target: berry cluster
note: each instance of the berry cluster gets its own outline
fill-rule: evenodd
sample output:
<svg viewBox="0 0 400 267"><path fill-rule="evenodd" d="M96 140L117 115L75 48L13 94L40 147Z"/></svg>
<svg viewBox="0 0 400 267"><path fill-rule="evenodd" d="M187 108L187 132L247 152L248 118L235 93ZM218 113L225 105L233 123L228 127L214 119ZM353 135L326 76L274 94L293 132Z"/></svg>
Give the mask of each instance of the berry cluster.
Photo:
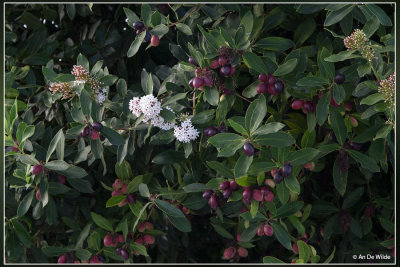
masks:
<svg viewBox="0 0 400 267"><path fill-rule="evenodd" d="M155 243L155 237L151 235L145 233L146 231L150 231L154 229L154 227L152 223L148 222L143 222L138 224L138 228L137 228L139 233L135 241L137 244L146 246L151 245ZM139 255L138 251L132 250L132 254L137 255Z"/></svg>
<svg viewBox="0 0 400 267"><path fill-rule="evenodd" d="M257 93L260 94L270 93L272 95L277 95L283 92L284 86L282 82L283 81L277 80L272 74L268 74L263 73L259 74L258 79L261 83L258 85L257 89Z"/></svg>
<svg viewBox="0 0 400 267"><path fill-rule="evenodd" d="M219 187L222 192L222 194L223 198L227 199L231 196L233 191L235 191L239 189L239 187L235 180L230 180L232 181L225 181L221 183ZM219 205L220 200L219 199L216 193L218 193L211 190L206 190L202 195L204 199L208 200L208 202L211 208L215 210Z"/></svg>
<svg viewBox="0 0 400 267"><path fill-rule="evenodd" d="M261 237L261 236L265 235L269 237L271 237L273 235L274 231L271 225L267 222L266 222L262 224L261 224L258 229L257 231L257 235Z"/></svg>
<svg viewBox="0 0 400 267"><path fill-rule="evenodd" d="M152 35L145 25L141 22L139 21L137 21L133 23L133 27L136 31L137 36L140 33L145 30L146 32L146 34L144 40L146 42L151 42L151 45L155 47L157 47L159 44L160 40L158 35Z"/></svg>
<svg viewBox="0 0 400 267"><path fill-rule="evenodd" d="M89 125L86 126L80 134L81 137L91 136L89 137L93 140L97 140L100 136L100 132L103 126L102 124L98 122L94 122L93 124Z"/></svg>
<svg viewBox="0 0 400 267"><path fill-rule="evenodd" d="M73 263L77 264L81 263L77 257L75 256L75 252L73 251L71 252L65 253L59 256L58 261L59 264L69 263ZM104 263L105 261L105 260L104 256L100 255L93 255L89 261L89 263ZM88 263L88 261L86 260L82 260L82 264L83 263Z"/></svg>
<svg viewBox="0 0 400 267"><path fill-rule="evenodd" d="M205 128L203 132L204 135L207 136L211 137L212 136L216 135L217 133L221 133L226 132L226 130L223 126L213 127L215 126L210 126L206 128Z"/></svg>
<svg viewBox="0 0 400 267"><path fill-rule="evenodd" d="M232 246L225 249L223 254L223 258L227 260L230 260L236 257L246 257L248 256L248 252L246 248L238 246L236 247Z"/></svg>
<svg viewBox="0 0 400 267"><path fill-rule="evenodd" d="M115 190L111 192L112 197L119 195L126 194L127 192L128 184L124 184L124 182L120 179L116 179L111 187ZM121 201L118 205L120 207L124 206L128 203L130 204L134 204L136 201L136 195L132 194L128 194L125 199Z"/></svg>
<svg viewBox="0 0 400 267"><path fill-rule="evenodd" d="M272 170L271 171L271 176L273 177L274 181L274 182L278 184L282 182L284 178L290 176L292 173L292 166L290 162L286 162L283 167L279 169L280 168L276 168Z"/></svg>
<svg viewBox="0 0 400 267"><path fill-rule="evenodd" d="M251 204L252 199L258 202L264 202L262 201L269 202L273 202L275 198L275 196L273 192L267 187L263 186L261 187L254 188L250 187L244 187L243 196L243 201L249 205Z"/></svg>
<svg viewBox="0 0 400 267"><path fill-rule="evenodd" d="M189 83L190 86L200 90L203 90L203 86L210 87L214 86L215 78L215 74L213 71L206 67L207 68L196 68L195 73L195 77L190 80Z"/></svg>

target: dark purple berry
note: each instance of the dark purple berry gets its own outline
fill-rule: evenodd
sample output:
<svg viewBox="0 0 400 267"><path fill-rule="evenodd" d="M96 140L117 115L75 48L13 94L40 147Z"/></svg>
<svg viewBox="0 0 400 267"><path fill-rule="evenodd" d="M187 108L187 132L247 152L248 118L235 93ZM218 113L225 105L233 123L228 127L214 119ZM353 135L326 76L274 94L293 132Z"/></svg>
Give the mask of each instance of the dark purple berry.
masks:
<svg viewBox="0 0 400 267"><path fill-rule="evenodd" d="M121 253L120 251L122 257L123 257L124 260L127 260L129 258L129 254L127 250L125 249L121 249Z"/></svg>
<svg viewBox="0 0 400 267"><path fill-rule="evenodd" d="M244 152L248 157L249 155L249 157L254 155L254 149L253 145L249 143L245 143L243 147L244 151Z"/></svg>
<svg viewBox="0 0 400 267"><path fill-rule="evenodd" d="M198 64L193 57L189 57L188 61L189 63L198 67L199 65Z"/></svg>
<svg viewBox="0 0 400 267"><path fill-rule="evenodd" d="M304 105L303 110L306 112L304 113L312 112L313 110L313 105L311 101L307 101L303 103L305 104Z"/></svg>
<svg viewBox="0 0 400 267"><path fill-rule="evenodd" d="M81 133L81 137L85 137L89 135L91 132L91 130L89 126L86 126Z"/></svg>
<svg viewBox="0 0 400 267"><path fill-rule="evenodd" d="M102 130L101 129L103 128L103 125L102 124L98 122L94 122L92 125L92 128L96 131L98 132Z"/></svg>
<svg viewBox="0 0 400 267"><path fill-rule="evenodd" d="M212 190L207 190L203 193L202 197L207 200L210 198L213 192Z"/></svg>
<svg viewBox="0 0 400 267"><path fill-rule="evenodd" d="M229 65L226 65L222 67L221 66L220 71L221 75L226 76L228 76L230 73L231 69Z"/></svg>
<svg viewBox="0 0 400 267"><path fill-rule="evenodd" d="M193 83L194 79L193 77L189 82L189 84L188 82L189 86L193 87Z"/></svg>
<svg viewBox="0 0 400 267"><path fill-rule="evenodd" d="M215 210L218 206L218 198L214 195L212 195L209 199L208 204L209 202L210 207Z"/></svg>
<svg viewBox="0 0 400 267"><path fill-rule="evenodd" d="M227 59L224 57L219 57L218 60L218 64L221 66L223 66L227 64Z"/></svg>
<svg viewBox="0 0 400 267"><path fill-rule="evenodd" d="M212 82L210 78L208 76L204 76L203 78L203 82L204 86L210 87L212 86Z"/></svg>
<svg viewBox="0 0 400 267"><path fill-rule="evenodd" d="M278 80L278 81L275 82L275 90L278 94L283 92L284 86L282 82Z"/></svg>
<svg viewBox="0 0 400 267"><path fill-rule="evenodd" d="M275 182L276 183L278 184L282 182L284 177L283 178L282 171L280 170L275 173L273 178Z"/></svg>
<svg viewBox="0 0 400 267"><path fill-rule="evenodd" d="M229 189L230 185L229 181L225 181L221 183L220 186L220 190L222 190Z"/></svg>
<svg viewBox="0 0 400 267"><path fill-rule="evenodd" d="M355 150L360 150L362 146L361 144L350 141L349 144L350 148L354 149Z"/></svg>
<svg viewBox="0 0 400 267"><path fill-rule="evenodd" d="M243 198L245 201L250 200L251 202L252 194L252 190L250 188L246 188L243 192Z"/></svg>
<svg viewBox="0 0 400 267"><path fill-rule="evenodd" d="M223 197L225 198L229 198L231 196L232 192L230 189L225 189L223 192Z"/></svg>
<svg viewBox="0 0 400 267"><path fill-rule="evenodd" d="M116 249L116 253L117 255L121 255L121 250L123 249L119 247L117 248Z"/></svg>
<svg viewBox="0 0 400 267"><path fill-rule="evenodd" d="M340 84L344 83L345 80L345 76L343 74L339 74L335 76L334 81L335 83Z"/></svg>
<svg viewBox="0 0 400 267"><path fill-rule="evenodd" d="M268 84L273 85L274 84L276 80L274 76L272 74L268 74Z"/></svg>
<svg viewBox="0 0 400 267"><path fill-rule="evenodd" d="M282 175L285 177L290 176L292 173L292 167L291 163L285 163L282 169Z"/></svg>
<svg viewBox="0 0 400 267"><path fill-rule="evenodd" d="M150 31L147 30L146 33L144 40L146 42L150 42L151 40L152 35L151 35Z"/></svg>
<svg viewBox="0 0 400 267"><path fill-rule="evenodd" d="M218 133L218 131L215 127L211 126L208 127L203 131L204 135L209 136L213 136Z"/></svg>
<svg viewBox="0 0 400 267"><path fill-rule="evenodd" d="M134 204L136 201L136 196L133 194L129 194L127 197L127 199L129 204Z"/></svg>
<svg viewBox="0 0 400 267"><path fill-rule="evenodd" d="M267 80L267 75L263 73L261 73L260 75L259 73L258 79L260 82L265 83Z"/></svg>
<svg viewBox="0 0 400 267"><path fill-rule="evenodd" d="M133 23L133 27L135 30L139 30L143 29L144 25L142 22L138 21L137 21Z"/></svg>
<svg viewBox="0 0 400 267"><path fill-rule="evenodd" d="M267 87L265 83L260 83L257 87L257 93L260 94L265 94L267 91Z"/></svg>
<svg viewBox="0 0 400 267"><path fill-rule="evenodd" d="M236 191L239 187L239 185L235 182L237 181L234 180L230 181L230 186L229 186L231 190Z"/></svg>
<svg viewBox="0 0 400 267"><path fill-rule="evenodd" d="M105 261L105 260L104 256L101 255L97 255L98 259L99 260L104 263Z"/></svg>
<svg viewBox="0 0 400 267"><path fill-rule="evenodd" d="M203 84L203 78L199 77L195 77L193 80L193 87L196 88L200 88Z"/></svg>

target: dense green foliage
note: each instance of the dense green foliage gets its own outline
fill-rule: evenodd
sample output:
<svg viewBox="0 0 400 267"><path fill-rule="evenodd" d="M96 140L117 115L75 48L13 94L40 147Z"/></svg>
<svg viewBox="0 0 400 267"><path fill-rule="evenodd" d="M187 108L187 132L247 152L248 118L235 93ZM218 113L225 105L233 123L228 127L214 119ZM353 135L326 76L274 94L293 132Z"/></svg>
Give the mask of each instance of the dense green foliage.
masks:
<svg viewBox="0 0 400 267"><path fill-rule="evenodd" d="M393 262L394 240L394 26L394 6L386 4L326 4L190 5L172 4L112 5L108 4L8 5L5 11L5 107L5 230L7 262L58 262L195 263L247 262L251 263L370 262L352 255L387 254L389 259L373 259L377 262Z"/></svg>

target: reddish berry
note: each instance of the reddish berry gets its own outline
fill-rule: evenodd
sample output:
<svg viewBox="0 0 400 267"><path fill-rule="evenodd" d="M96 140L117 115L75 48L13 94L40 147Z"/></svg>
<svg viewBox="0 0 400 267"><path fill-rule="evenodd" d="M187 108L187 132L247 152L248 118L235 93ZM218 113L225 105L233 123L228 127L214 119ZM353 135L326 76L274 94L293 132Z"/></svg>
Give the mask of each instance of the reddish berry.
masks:
<svg viewBox="0 0 400 267"><path fill-rule="evenodd" d="M335 101L332 95L331 97L331 101L330 101L332 106L337 107L341 106L337 103Z"/></svg>
<svg viewBox="0 0 400 267"><path fill-rule="evenodd" d="M224 57L219 57L218 60L218 64L221 66L225 66L227 63L227 59Z"/></svg>
<svg viewBox="0 0 400 267"><path fill-rule="evenodd" d="M272 172L270 172L272 177L276 174L275 173L279 171L279 169L277 168L274 169L270 171Z"/></svg>
<svg viewBox="0 0 400 267"><path fill-rule="evenodd" d="M215 69L219 67L219 64L217 60L215 60L210 63L210 67L211 69Z"/></svg>
<svg viewBox="0 0 400 267"><path fill-rule="evenodd" d="M138 226L138 230L139 232L143 232L147 229L146 228L144 223L139 223Z"/></svg>
<svg viewBox="0 0 400 267"><path fill-rule="evenodd" d="M267 75L263 73L261 73L260 75L259 73L258 80L261 81L259 82L266 83L267 79Z"/></svg>
<svg viewBox="0 0 400 267"><path fill-rule="evenodd" d="M303 112L306 114L309 112L312 112L314 108L313 109L313 105L311 101L308 101L304 102Z"/></svg>
<svg viewBox="0 0 400 267"><path fill-rule="evenodd" d="M296 254L298 254L298 247L297 243L294 243L292 247L293 252Z"/></svg>
<svg viewBox="0 0 400 267"><path fill-rule="evenodd" d="M352 127L357 127L358 126L358 122L357 119L352 116L349 116L350 124L351 122Z"/></svg>
<svg viewBox="0 0 400 267"><path fill-rule="evenodd" d="M225 181L221 183L220 186L220 190L224 190L229 188L230 186L230 182L229 181Z"/></svg>
<svg viewBox="0 0 400 267"><path fill-rule="evenodd" d="M62 264L65 263L66 263L66 255L64 254L62 255L58 258L58 263Z"/></svg>
<svg viewBox="0 0 400 267"><path fill-rule="evenodd" d="M268 84L270 85L274 85L276 81L275 77L271 74L268 74Z"/></svg>
<svg viewBox="0 0 400 267"><path fill-rule="evenodd" d="M209 87L213 86L212 85L212 82L210 78L208 76L204 76L203 79L203 85Z"/></svg>
<svg viewBox="0 0 400 267"><path fill-rule="evenodd" d="M122 193L125 194L127 193L128 185L129 184L124 184L122 187Z"/></svg>
<svg viewBox="0 0 400 267"><path fill-rule="evenodd" d="M242 257L246 257L248 256L248 252L247 249L243 248L244 247L239 247L237 251L239 256Z"/></svg>
<svg viewBox="0 0 400 267"><path fill-rule="evenodd" d="M263 195L260 190L256 189L255 188L252 192L252 197L254 200L259 202L262 201L263 197Z"/></svg>
<svg viewBox="0 0 400 267"><path fill-rule="evenodd" d="M243 199L246 200L251 200L252 196L252 190L250 188L246 188L243 192Z"/></svg>
<svg viewBox="0 0 400 267"><path fill-rule="evenodd" d="M100 263L99 259L98 259L97 255L93 255L95 256L92 256L89 262L90 263Z"/></svg>
<svg viewBox="0 0 400 267"><path fill-rule="evenodd" d="M103 240L104 246L109 247L113 245L113 239L111 235L109 234L107 234L104 238Z"/></svg>
<svg viewBox="0 0 400 267"><path fill-rule="evenodd" d="M118 179L116 179L113 184L112 187L112 188L116 190L121 189L124 184L122 180Z"/></svg>
<svg viewBox="0 0 400 267"><path fill-rule="evenodd" d="M36 192L36 198L39 202L40 201L42 200L40 192L40 189L37 189Z"/></svg>
<svg viewBox="0 0 400 267"><path fill-rule="evenodd" d="M144 235L143 239L145 244L151 245L152 244L156 241L155 240L154 236L150 235Z"/></svg>
<svg viewBox="0 0 400 267"><path fill-rule="evenodd" d="M125 239L123 235L121 234L119 234L118 237L118 242L120 243L124 243L125 241Z"/></svg>
<svg viewBox="0 0 400 267"><path fill-rule="evenodd" d="M152 223L148 222L144 222L144 225L145 229L149 231L154 229L154 227Z"/></svg>
<svg viewBox="0 0 400 267"><path fill-rule="evenodd" d="M138 244L142 245L144 243L143 238L139 237L141 238L139 238L134 241Z"/></svg>
<svg viewBox="0 0 400 267"><path fill-rule="evenodd" d="M257 231L257 235L259 236L263 236L264 234L264 226L263 225L259 226L259 227Z"/></svg>
<svg viewBox="0 0 400 267"><path fill-rule="evenodd" d="M182 211L185 215L189 214L189 209L187 207L183 206L182 207L181 209Z"/></svg>
<svg viewBox="0 0 400 267"><path fill-rule="evenodd" d="M32 174L37 175L41 173L43 169L44 168L40 165L34 165L32 168Z"/></svg>
<svg viewBox="0 0 400 267"><path fill-rule="evenodd" d="M17 152L20 150L16 147L12 147L12 151Z"/></svg>
<svg viewBox="0 0 400 267"><path fill-rule="evenodd" d="M267 202L273 202L275 197L273 193L270 191L269 192L268 191L264 197L264 200Z"/></svg>
<svg viewBox="0 0 400 267"><path fill-rule="evenodd" d="M295 100L293 101L291 106L293 110L298 110L303 108L304 102L303 100Z"/></svg>
<svg viewBox="0 0 400 267"><path fill-rule="evenodd" d="M267 236L271 237L273 235L274 231L272 227L268 224L265 224L263 230L264 230L264 234Z"/></svg>
<svg viewBox="0 0 400 267"><path fill-rule="evenodd" d="M266 84L262 83L260 83L257 87L257 93L260 94L265 94L267 92L267 88Z"/></svg>
<svg viewBox="0 0 400 267"><path fill-rule="evenodd" d="M264 187L261 188L261 193L264 197L268 192L270 192L269 188L264 186Z"/></svg>
<svg viewBox="0 0 400 267"><path fill-rule="evenodd" d="M229 186L231 190L236 191L239 187L239 185L235 182L237 181L234 180L230 181L230 185Z"/></svg>
<svg viewBox="0 0 400 267"><path fill-rule="evenodd" d="M209 199L208 204L209 202L210 207L215 210L215 208L216 210L219 204L218 201L218 198L214 195L212 195Z"/></svg>
<svg viewBox="0 0 400 267"><path fill-rule="evenodd" d="M248 211L248 208L244 205L242 205L241 208L241 213L244 213Z"/></svg>
<svg viewBox="0 0 400 267"><path fill-rule="evenodd" d="M92 131L91 134L91 139L93 140L97 140L99 138L100 134L100 132L96 131Z"/></svg>
<svg viewBox="0 0 400 267"><path fill-rule="evenodd" d="M237 241L240 242L241 242L241 234L237 234L236 237Z"/></svg>
<svg viewBox="0 0 400 267"><path fill-rule="evenodd" d="M235 256L236 252L235 248L231 247L230 247L226 249L225 248L224 255L223 253L224 258L230 260L228 259L232 259Z"/></svg>
<svg viewBox="0 0 400 267"><path fill-rule="evenodd" d="M151 45L155 47L157 47L159 44L160 40L158 35L153 35L151 38Z"/></svg>
<svg viewBox="0 0 400 267"><path fill-rule="evenodd" d="M305 163L304 168L309 170L311 171L314 170L315 166L315 163L314 162L310 162L306 164Z"/></svg>
<svg viewBox="0 0 400 267"><path fill-rule="evenodd" d="M199 77L195 77L193 80L193 87L196 88L200 88L203 84L203 78Z"/></svg>

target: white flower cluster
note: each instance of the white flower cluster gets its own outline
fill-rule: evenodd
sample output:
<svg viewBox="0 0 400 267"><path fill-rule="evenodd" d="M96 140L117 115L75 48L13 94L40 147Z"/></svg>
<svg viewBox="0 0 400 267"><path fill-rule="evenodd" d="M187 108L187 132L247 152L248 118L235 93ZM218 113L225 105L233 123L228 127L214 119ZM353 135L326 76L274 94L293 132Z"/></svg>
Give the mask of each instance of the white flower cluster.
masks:
<svg viewBox="0 0 400 267"><path fill-rule="evenodd" d="M166 122L163 117L159 116L162 109L161 104L156 97L151 94L141 97L135 97L131 99L129 104L129 108L134 115L138 117L143 114L143 122L160 128L166 131L174 128L174 135L179 142L187 143L191 141L196 139L199 135L199 133L193 126L190 119L186 119L180 126L176 125L175 122ZM165 109L174 112L171 108L165 106Z"/></svg>
<svg viewBox="0 0 400 267"><path fill-rule="evenodd" d="M140 98L136 97L130 100L129 108L134 115L138 117L143 114L143 122L160 128L164 130L169 130L175 127L175 122L165 122L163 118L159 115L162 109L161 104L153 95L149 94ZM164 108L172 112L174 111L168 107Z"/></svg>
<svg viewBox="0 0 400 267"><path fill-rule="evenodd" d="M184 143L188 143L191 141L196 139L199 135L199 133L193 126L190 119L187 119L183 122L182 122L180 126L175 126L174 129L174 135L177 139L179 141Z"/></svg>
<svg viewBox="0 0 400 267"><path fill-rule="evenodd" d="M100 90L99 91L97 95L97 100L99 104L101 104L105 101L108 89L107 91L107 88L103 88Z"/></svg>

